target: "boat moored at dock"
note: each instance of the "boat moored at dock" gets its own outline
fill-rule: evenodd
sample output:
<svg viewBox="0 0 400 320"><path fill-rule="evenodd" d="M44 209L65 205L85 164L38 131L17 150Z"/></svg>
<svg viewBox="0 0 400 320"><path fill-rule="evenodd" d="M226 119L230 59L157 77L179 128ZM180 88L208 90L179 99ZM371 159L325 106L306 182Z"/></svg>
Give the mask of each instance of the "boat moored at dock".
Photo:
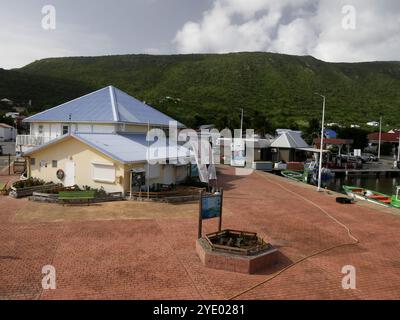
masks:
<svg viewBox="0 0 400 320"><path fill-rule="evenodd" d="M361 187L351 186L344 185L343 188L347 195L356 199L365 200L377 204L387 207L393 207L400 208L400 198L399 200L400 186L397 188L396 195L390 196L385 194Z"/></svg>

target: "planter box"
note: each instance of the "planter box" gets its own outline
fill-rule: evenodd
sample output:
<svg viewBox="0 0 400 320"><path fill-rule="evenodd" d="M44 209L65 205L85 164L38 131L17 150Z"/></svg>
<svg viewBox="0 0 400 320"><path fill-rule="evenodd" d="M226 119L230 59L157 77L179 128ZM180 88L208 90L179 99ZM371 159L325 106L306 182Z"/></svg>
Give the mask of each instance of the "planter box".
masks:
<svg viewBox="0 0 400 320"><path fill-rule="evenodd" d="M206 239L202 238L196 241L196 252L202 263L205 267L215 269L247 274L255 274L264 272L278 263L279 263L279 251L274 248L269 249L269 250L256 255L248 256L236 255L232 253L224 252L219 252L212 250Z"/></svg>
<svg viewBox="0 0 400 320"><path fill-rule="evenodd" d="M12 186L9 195L15 198L20 198L30 196L32 196L34 192L38 192L43 193L47 191L51 190L57 187L59 187L59 185L55 184L48 184L46 185L36 186L24 188L18 188L18 189Z"/></svg>
<svg viewBox="0 0 400 320"><path fill-rule="evenodd" d="M57 203L59 195L57 194L52 194L40 192L33 192L32 196L28 198L30 199L29 200L33 201L49 203ZM119 201L124 199L122 193L123 192L116 192L114 193L110 193L105 196L101 197L96 197L89 202L91 203L97 203L115 201Z"/></svg>
<svg viewBox="0 0 400 320"><path fill-rule="evenodd" d="M37 192L33 192L33 195L28 199L31 201L43 202L48 203L56 203L58 200L58 194L53 194Z"/></svg>
<svg viewBox="0 0 400 320"><path fill-rule="evenodd" d="M112 192L114 193L109 193L105 196L101 197L95 197L92 201L91 199L91 203L99 203L104 202L119 201L124 200L124 198L122 192Z"/></svg>

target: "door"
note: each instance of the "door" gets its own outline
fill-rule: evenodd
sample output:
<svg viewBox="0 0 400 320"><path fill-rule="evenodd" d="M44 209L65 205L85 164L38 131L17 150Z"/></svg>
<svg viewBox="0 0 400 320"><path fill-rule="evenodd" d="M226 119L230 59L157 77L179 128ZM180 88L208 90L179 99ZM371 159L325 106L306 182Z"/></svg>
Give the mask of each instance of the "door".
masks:
<svg viewBox="0 0 400 320"><path fill-rule="evenodd" d="M67 187L75 185L75 163L72 161L67 161L65 165L65 175L64 186L68 186Z"/></svg>

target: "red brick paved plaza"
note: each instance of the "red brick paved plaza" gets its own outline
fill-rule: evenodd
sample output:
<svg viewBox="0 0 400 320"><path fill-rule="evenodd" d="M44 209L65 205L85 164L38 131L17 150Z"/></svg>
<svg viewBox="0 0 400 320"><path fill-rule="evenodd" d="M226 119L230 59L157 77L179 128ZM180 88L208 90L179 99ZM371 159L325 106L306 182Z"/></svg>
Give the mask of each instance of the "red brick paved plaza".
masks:
<svg viewBox="0 0 400 320"><path fill-rule="evenodd" d="M282 252L281 263L271 270L255 275L250 275L207 269L201 263L195 252L195 243L197 232L197 220L191 215L181 217L122 220L64 222L20 222L15 217L17 212L29 204L28 200L16 200L9 197L0 196L0 299L226 299L270 277L292 263L313 253L332 246L352 242L344 228L333 221L313 204L295 196L289 190L319 205L330 214L349 227L361 243L331 250L308 259L290 268L272 280L240 296L239 299L400 299L400 215L393 209L380 209L373 205L360 204L349 206L336 204L334 195L317 193L314 188L262 173L255 173L250 176L234 176L232 168L220 168L220 180L225 190L224 207L231 213L224 217L223 227L258 232L278 248ZM57 269L57 290L43 290L41 286L41 267L51 264ZM342 276L341 270L344 265L356 266L357 290L344 290L341 286ZM216 231L217 221L205 221L204 232Z"/></svg>

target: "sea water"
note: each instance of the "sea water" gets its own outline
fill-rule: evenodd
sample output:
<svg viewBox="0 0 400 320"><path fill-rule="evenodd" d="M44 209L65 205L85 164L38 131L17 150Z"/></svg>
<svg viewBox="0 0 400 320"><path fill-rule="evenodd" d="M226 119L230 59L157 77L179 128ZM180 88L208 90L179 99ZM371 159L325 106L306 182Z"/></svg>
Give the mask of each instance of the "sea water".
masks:
<svg viewBox="0 0 400 320"><path fill-rule="evenodd" d="M349 176L345 177L336 177L331 179L324 184L328 189L337 192L344 193L342 186L347 185L361 187L376 191L382 193L389 195L392 195L396 193L396 187L400 185L400 177L387 177L365 176Z"/></svg>

